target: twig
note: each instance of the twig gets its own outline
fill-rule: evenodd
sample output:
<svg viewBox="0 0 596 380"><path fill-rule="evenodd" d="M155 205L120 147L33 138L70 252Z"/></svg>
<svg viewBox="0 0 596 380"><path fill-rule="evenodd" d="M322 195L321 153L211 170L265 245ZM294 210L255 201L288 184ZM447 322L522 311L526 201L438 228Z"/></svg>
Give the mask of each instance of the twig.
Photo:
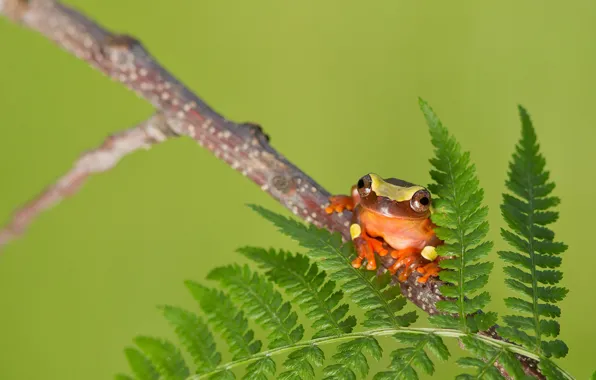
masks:
<svg viewBox="0 0 596 380"><path fill-rule="evenodd" d="M236 123L228 120L213 110L158 63L137 40L129 36L113 34L74 9L52 0L0 0L0 13L21 24L42 34L59 46L135 92L155 106L164 122L157 128L164 136L179 135L191 137L233 168L249 178L297 216L317 226L340 232L345 238L349 239L348 225L351 218L351 212L329 215L324 212L330 194L315 181L270 146L268 137L258 125L250 123ZM22 209L17 217L0 236L13 237L41 211L76 190L80 182L94 170L70 173ZM416 281L419 274L414 271L407 281L400 284L401 291L408 299L429 314L437 313L435 302L444 298L439 293L440 282L433 279L422 285ZM114 163L125 154L135 150L130 148L123 154L100 148L95 153L108 154L101 159ZM525 372L535 375L540 374L523 361ZM386 255L383 261L384 266L392 265L393 259ZM108 158L110 151L113 157Z"/></svg>
<svg viewBox="0 0 596 380"><path fill-rule="evenodd" d="M16 212L9 224L0 231L0 248L15 238L24 233L26 229L40 213L55 205L64 199L75 194L91 175L107 171L113 168L123 157L140 149L149 149L151 145L159 143L173 135L164 118L161 114L157 114L129 130L107 137L100 147L85 153L77 160L70 171L32 200Z"/></svg>

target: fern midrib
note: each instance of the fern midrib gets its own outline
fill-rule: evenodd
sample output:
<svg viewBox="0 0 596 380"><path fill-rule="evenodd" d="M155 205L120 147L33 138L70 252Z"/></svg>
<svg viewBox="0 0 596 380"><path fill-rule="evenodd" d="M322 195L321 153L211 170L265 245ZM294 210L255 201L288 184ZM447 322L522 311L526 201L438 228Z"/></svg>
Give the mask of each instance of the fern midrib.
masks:
<svg viewBox="0 0 596 380"><path fill-rule="evenodd" d="M497 348L519 354L538 361L541 359L540 355L525 349L523 347L501 340L494 339L487 336L476 334L470 334L459 330L432 328L400 328L388 328L374 329L366 331L319 338L313 339L260 352L248 357L226 363L209 372L193 375L185 380L196 380L203 379L222 371L249 364L262 358L269 357L312 345L317 346L338 343L357 338L362 338L374 336L389 336L399 332L407 332L425 334L432 334L445 337L454 338L460 338L466 336L481 341ZM553 362L551 362L563 375L566 379L574 380L573 376Z"/></svg>
<svg viewBox="0 0 596 380"><path fill-rule="evenodd" d="M526 160L527 164L527 173L526 177L528 194L529 194L528 201L529 206L528 219L528 236L529 234L528 242L529 244L528 249L531 260L532 293L534 321L534 325L536 337L535 348L535 352L539 354L542 353L541 346L541 338L540 317L538 311L537 284L536 271L535 253L533 249L533 240L534 240L532 228L533 224L534 208L534 186L530 174L532 172L533 166L531 160Z"/></svg>
<svg viewBox="0 0 596 380"><path fill-rule="evenodd" d="M454 173L451 159L448 159L449 172L449 176L451 183L451 194L455 202L457 213L457 226L459 234L460 246L460 258L459 289L459 299L460 303L459 307L460 311L460 321L462 325L462 329L467 332L468 330L466 317L464 300L465 298L463 289L464 283L464 268L465 264L464 257L466 249L464 243L464 231L462 227L461 214L460 210L461 204L457 198L455 180L453 173Z"/></svg>
<svg viewBox="0 0 596 380"><path fill-rule="evenodd" d="M488 368L492 368L504 352L501 348L490 360L486 362L486 364L477 375L475 379L483 379L483 375L490 369Z"/></svg>
<svg viewBox="0 0 596 380"><path fill-rule="evenodd" d="M365 278L361 270L352 267L350 260L343 255L341 251L340 251L326 240L318 239L323 242L325 246L329 247L339 257L343 260L348 263L349 267L371 291L375 294L377 299L382 303L382 305L390 319L393 326L398 328L400 325L391 308L389 304L382 295L381 291L375 288L372 283Z"/></svg>
<svg viewBox="0 0 596 380"><path fill-rule="evenodd" d="M339 334L343 331L342 330L338 322L333 317L330 310L326 307L325 300L320 298L318 290L312 287L310 282L305 281L304 277L296 272L289 268L278 268L286 271L294 277L307 288L311 295L314 295L314 298L319 306L319 308L323 310L328 320L331 321L334 326L334 330Z"/></svg>

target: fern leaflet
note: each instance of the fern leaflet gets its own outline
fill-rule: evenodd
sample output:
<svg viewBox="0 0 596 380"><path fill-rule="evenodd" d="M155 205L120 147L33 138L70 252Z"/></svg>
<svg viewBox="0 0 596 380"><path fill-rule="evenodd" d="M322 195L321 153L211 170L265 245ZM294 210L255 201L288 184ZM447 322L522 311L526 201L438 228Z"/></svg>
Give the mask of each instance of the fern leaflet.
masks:
<svg viewBox="0 0 596 380"><path fill-rule="evenodd" d="M160 375L159 374L149 358L147 356L137 349L132 347L125 348L125 355L134 375L139 379L146 380L158 380Z"/></svg>
<svg viewBox="0 0 596 380"><path fill-rule="evenodd" d="M262 344L260 340L254 340L254 331L249 329L248 322L242 311L238 310L228 296L220 291L206 287L193 281L187 281L185 284L193 296L199 303L203 312L207 315L209 324L217 331L221 333L229 347L234 360L253 355L261 350Z"/></svg>
<svg viewBox="0 0 596 380"><path fill-rule="evenodd" d="M323 371L326 380L337 380L346 379L353 380L366 378L370 369L368 363L365 353L367 353L377 361L382 357L382 349L377 340L373 337L369 336L355 339L341 344L337 349L337 353L332 356L337 363L326 367Z"/></svg>
<svg viewBox="0 0 596 380"><path fill-rule="evenodd" d="M326 273L318 270L316 264L310 264L308 258L299 254L293 255L287 252L271 250L253 247L244 247L237 251L256 262L263 268L267 270L266 274L271 280L284 289L293 298L293 302L302 308L309 319L313 321L312 327L316 332L312 338L315 338L351 332L356 324L356 319L353 315L345 318L349 308L347 304L338 305L343 297L343 292L335 289L335 281L326 281Z"/></svg>
<svg viewBox="0 0 596 380"><path fill-rule="evenodd" d="M435 169L430 174L435 183L427 186L435 196L432 220L438 226L435 230L438 237L446 242L437 248L438 255L448 258L440 262L440 279L448 283L441 287L442 294L452 299L436 302L437 309L443 312L459 315L459 322L446 315L430 317L434 324L452 328L458 327L464 331L472 331L471 327L478 329L486 329L496 322L496 313L473 314L486 307L490 300L489 293L485 291L478 293L487 284L493 263L479 260L487 255L493 247L492 241L484 241L489 229L487 218L488 208L482 205L484 195L476 175L475 165L470 162L469 152L462 152L459 144L443 125L432 109L424 100L420 99L420 104L430 131L431 141L435 148L435 158L429 160Z"/></svg>
<svg viewBox="0 0 596 380"><path fill-rule="evenodd" d="M568 347L560 340L546 340L545 337L557 337L560 329L559 323L553 319L560 316L560 308L554 304L564 299L568 291L565 287L554 286L562 279L562 272L556 269L562 264L560 255L568 248L565 244L554 241L554 232L545 226L556 221L559 214L552 209L560 202L559 198L551 195L555 185L549 181L549 172L545 170L546 162L539 150L536 134L529 115L521 105L519 111L522 127L522 133L509 166L509 174L506 184L511 193L503 195L501 211L509 229L502 228L501 235L512 247L513 251L499 252L500 257L511 265L504 268L507 278L506 283L512 289L521 294L522 298L509 297L504 301L510 309L523 313L523 315L508 315L503 318L507 326L502 327L498 330L504 337L532 349L539 355L561 357L567 355Z"/></svg>
<svg viewBox="0 0 596 380"><path fill-rule="evenodd" d="M290 345L299 341L303 338L304 329L302 325L296 326L297 320L297 314L291 310L291 306L289 302L284 303L281 294L274 289L271 283L258 274L251 271L248 266L241 267L236 264L224 267L219 267L210 272L207 278L216 280L229 289L232 296L242 304L248 315L266 330L270 331L269 340L269 348Z"/></svg>
<svg viewBox="0 0 596 380"><path fill-rule="evenodd" d="M469 335L461 338L461 341L467 350L476 355L476 357L464 357L457 360L459 366L477 369L475 375L465 374L456 376L456 380L479 379L492 379L499 380L503 378L499 370L495 365L498 363L507 373L512 379L522 379L526 378L518 360L512 352L508 350L506 346L496 347L476 339Z"/></svg>
<svg viewBox="0 0 596 380"><path fill-rule="evenodd" d="M144 336L140 336L134 340L136 344L151 362L159 376L158 379L171 380L184 380L191 374L180 351L172 343L167 340Z"/></svg>
<svg viewBox="0 0 596 380"><path fill-rule="evenodd" d="M165 317L175 329L176 333L190 355L193 359L196 367L196 373L203 373L214 369L221 363L221 354L217 352L213 336L202 319L193 313L177 307L169 306L163 306L161 308Z"/></svg>
<svg viewBox="0 0 596 380"><path fill-rule="evenodd" d="M314 344L294 351L288 355L288 357L284 363L286 370L279 375L278 380L306 380L315 378L314 366L321 367L325 359L324 352Z"/></svg>
<svg viewBox="0 0 596 380"><path fill-rule="evenodd" d="M362 324L366 327L392 327L407 326L414 322L417 317L415 311L399 315L406 302L404 297L400 293L399 287L389 286L390 280L389 272L382 276L376 277L374 271L368 271L352 268L350 259L354 254L352 243L342 244L342 239L339 233L332 234L328 231L311 225L307 226L295 220L270 211L259 206L251 205L253 209L277 226L280 231L296 240L302 246L308 249L306 255L319 266L328 273L331 280L338 282L342 288L352 299L357 305L366 311L366 319Z"/></svg>
<svg viewBox="0 0 596 380"><path fill-rule="evenodd" d="M417 379L418 375L415 367L430 375L434 374L434 364L428 355L425 350L432 352L434 356L443 361L447 360L450 355L448 349L440 337L432 333L424 334L408 332L401 332L394 335L395 340L409 346L395 350L391 353L392 361L390 367L391 371L380 372L375 375L374 380L407 379Z"/></svg>

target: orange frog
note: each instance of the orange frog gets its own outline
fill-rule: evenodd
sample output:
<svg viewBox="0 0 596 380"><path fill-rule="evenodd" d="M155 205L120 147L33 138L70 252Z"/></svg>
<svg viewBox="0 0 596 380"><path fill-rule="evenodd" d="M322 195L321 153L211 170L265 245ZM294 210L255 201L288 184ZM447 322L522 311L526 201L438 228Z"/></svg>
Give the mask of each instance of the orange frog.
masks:
<svg viewBox="0 0 596 380"><path fill-rule="evenodd" d="M435 248L443 243L435 234L433 229L435 225L430 221L431 209L431 194L426 188L398 179L384 179L373 173L362 177L352 189L352 196L340 195L330 197L330 204L326 209L326 213L341 212L345 209L354 211L350 227L350 234L359 257L352 261L353 267L359 268L366 259L366 269L373 270L377 268L375 253L382 257L388 254L397 260L387 269L393 274L403 267L399 277L399 281L405 281L414 269L423 274L417 280L424 284L429 277L437 275L439 271L437 254Z"/></svg>

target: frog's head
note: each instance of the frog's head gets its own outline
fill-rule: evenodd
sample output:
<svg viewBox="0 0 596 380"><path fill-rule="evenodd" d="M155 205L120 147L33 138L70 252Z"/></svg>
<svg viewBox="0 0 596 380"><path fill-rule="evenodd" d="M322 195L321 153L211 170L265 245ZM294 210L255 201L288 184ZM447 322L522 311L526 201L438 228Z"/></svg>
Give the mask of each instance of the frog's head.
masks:
<svg viewBox="0 0 596 380"><path fill-rule="evenodd" d="M426 188L401 180L393 178L385 179L373 173L369 173L359 179L355 189L358 193L362 207L371 211L390 217L408 219L425 219L429 217L431 213L431 194Z"/></svg>

